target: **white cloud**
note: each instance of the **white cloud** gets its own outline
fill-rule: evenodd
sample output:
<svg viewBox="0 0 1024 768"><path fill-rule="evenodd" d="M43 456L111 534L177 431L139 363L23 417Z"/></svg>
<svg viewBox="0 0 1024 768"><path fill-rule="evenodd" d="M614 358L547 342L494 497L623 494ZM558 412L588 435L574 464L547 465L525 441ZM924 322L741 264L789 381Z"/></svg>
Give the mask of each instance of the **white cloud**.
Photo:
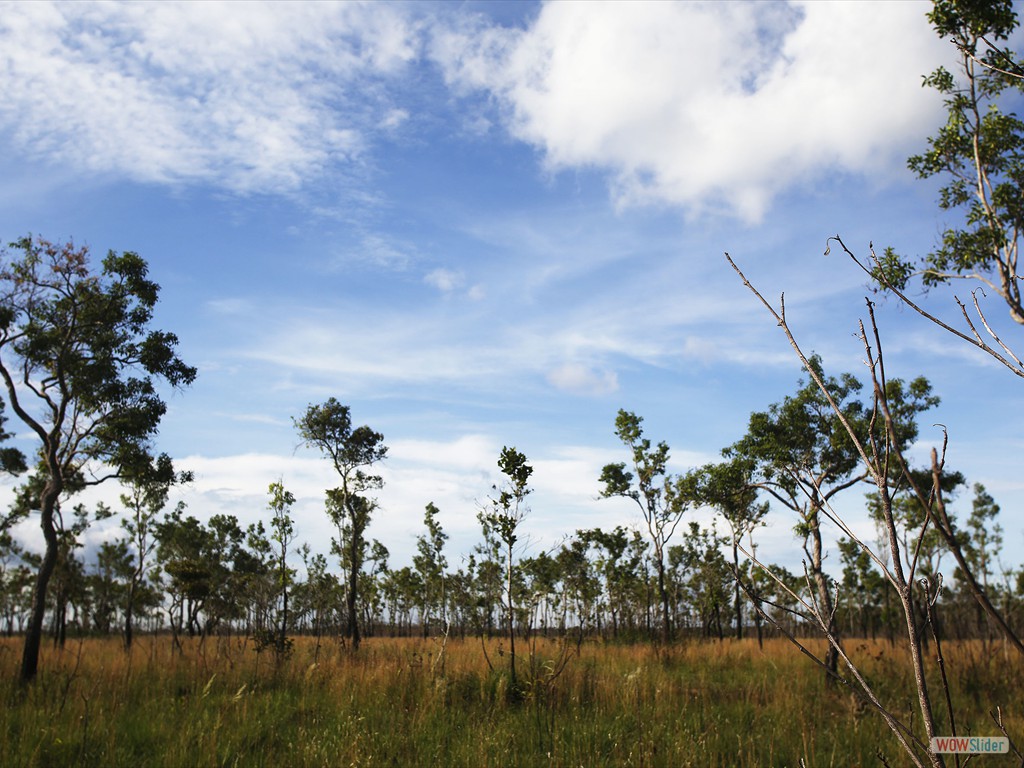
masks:
<svg viewBox="0 0 1024 768"><path fill-rule="evenodd" d="M380 123L381 128L392 130L398 128L409 119L409 112L404 109L395 108L388 111L384 116Z"/></svg>
<svg viewBox="0 0 1024 768"><path fill-rule="evenodd" d="M615 195L623 204L655 201L681 205L692 213L724 208L752 221L761 218L775 195L800 183L841 172L872 174L903 168L907 150L919 146L941 110L941 98L921 86L921 77L952 53L948 45L934 35L925 19L928 3L694 3L637 2L631 3L547 3L528 30L487 27L478 22L435 32L431 50L453 88L489 90L502 102L511 134L540 148L550 168L601 167L613 173Z"/></svg>
<svg viewBox="0 0 1024 768"><path fill-rule="evenodd" d="M438 268L428 273L424 278L425 283L434 287L446 294L450 293L463 285L464 281L464 275L460 272L442 268Z"/></svg>
<svg viewBox="0 0 1024 768"><path fill-rule="evenodd" d="M358 252L348 254L340 261L345 262L350 260L367 262L377 267L397 271L402 271L408 268L409 264L416 259L415 247L408 243L402 242L390 237L376 234L368 234L362 238Z"/></svg>
<svg viewBox="0 0 1024 768"><path fill-rule="evenodd" d="M219 315L232 316L236 316L250 314L255 308L253 303L250 299L235 297L226 297L221 299L215 299L207 301L205 305L210 311Z"/></svg>
<svg viewBox="0 0 1024 768"><path fill-rule="evenodd" d="M141 4L7 3L0 17L0 124L11 130L14 144L25 154L95 172L114 173L147 182L208 182L237 191L290 192L336 163L360 156L367 132L380 122L398 125L403 111L374 106L372 79L394 75L416 55L416 32L395 8L351 3L245 4L217 2Z"/></svg>
<svg viewBox="0 0 1024 768"><path fill-rule="evenodd" d="M618 379L615 371L605 370L596 370L586 365L578 363L564 363L547 374L548 381L558 389L575 394L599 396L609 394L618 390Z"/></svg>

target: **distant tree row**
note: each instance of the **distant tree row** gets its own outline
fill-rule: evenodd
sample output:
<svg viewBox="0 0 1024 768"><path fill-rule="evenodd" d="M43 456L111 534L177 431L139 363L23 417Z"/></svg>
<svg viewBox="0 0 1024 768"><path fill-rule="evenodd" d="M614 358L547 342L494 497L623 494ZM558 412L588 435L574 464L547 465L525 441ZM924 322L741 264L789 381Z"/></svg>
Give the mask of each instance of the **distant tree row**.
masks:
<svg viewBox="0 0 1024 768"><path fill-rule="evenodd" d="M531 467L525 454L506 446L497 461L504 478L479 514L481 541L453 570L437 508L429 503L412 565L391 566L385 545L366 538L382 479L371 472L388 454L381 434L352 422L349 408L333 399L310 407L295 422L300 438L331 461L339 483L325 492L325 512L335 529L328 554L302 543L290 511L295 499L280 481L269 485L266 519L245 528L229 514L199 520L180 505L166 511L171 487L191 477L155 451L154 440L166 409L158 388L189 386L198 372L177 357L175 335L150 328L159 290L138 254L110 252L94 272L86 248L28 237L12 243L0 266L0 472L23 477L9 512L0 523L0 628L25 635L21 680L33 680L45 630L62 644L70 633L122 633L129 648L138 627L172 636L240 633L284 656L295 633L342 637L355 650L364 634L501 634L508 639L513 688L516 640L537 633L671 641L689 637L816 631L827 638L826 672L836 679L842 635L907 637L923 680L919 649L928 625L936 636L1002 638L1022 652L1024 573L1005 562L998 504L979 484L967 519L958 522L947 505L967 482L934 454L930 466L910 467L905 453L918 437L918 417L939 403L926 379L887 379L870 300L872 339L860 325L871 378L868 390L853 375L827 376L819 358L802 353L787 324L784 306L773 308L728 260L787 335L808 376L788 398L751 415L746 433L722 451L722 461L672 476L667 443L651 444L638 415L620 410L613 426L627 453L625 461L605 466L595 482L602 496L628 498L640 513L635 527L578 530L551 551L527 551ZM904 291L916 280L928 288L962 280L978 281L1003 299L1014 322L1024 323L1017 258L1023 225L1024 123L997 102L1024 89L1024 69L1004 44L1018 25L1012 2L971 3L937 0L928 18L943 39L953 38L962 59L956 76L941 67L924 80L946 99L947 122L908 166L921 177L942 179L940 209L957 213L933 254L914 262L890 250L860 260L837 235L831 238L881 289L1023 378L1024 362L994 333L974 293L975 322L957 298L967 332L957 330L924 311ZM772 507L790 518L804 557L800 574L758 560L756 534ZM84 558L80 541L89 524L119 514L124 534ZM124 488L119 510L74 504L82 489L113 480ZM848 525L833 505L856 507L852 494L865 494L864 508L879 530L876 544ZM24 550L10 534L13 523L37 514L45 547L42 554ZM7 445L6 420L15 419L37 441L29 456ZM688 514L699 507L716 510L715 524L702 527ZM830 554L823 525L843 534Z"/></svg>
<svg viewBox="0 0 1024 768"><path fill-rule="evenodd" d="M436 505L427 503L412 565L392 566L385 544L365 537L382 479L369 473L387 454L382 435L365 426L353 427L349 408L332 399L309 408L295 423L302 440L322 451L337 471L340 485L325 492L325 512L336 528L327 554L302 543L290 510L296 499L279 480L269 486L265 520L243 527L235 516L217 514L202 522L182 505L166 510L170 487L187 476L164 470L126 477L119 509L74 507L65 519L59 499L54 508L56 555L45 598L46 625L55 643L64 644L69 634L121 634L129 647L137 630L167 632L171 639L227 633L251 637L258 648L286 654L296 633L344 639L356 648L363 635L457 634L507 636L514 668L515 640L536 634L628 640L739 637L783 630L798 634L808 626L793 594L812 594L828 606L838 633L894 638L898 619L891 588L862 549L840 538L835 573L825 572L827 552L820 527L835 496L862 487L866 479L849 436L839 427L836 414L811 382L801 382L797 393L751 417L746 435L723 451L723 461L679 475L668 474L669 446L645 438L640 416L620 410L614 426L630 460L606 466L596 480L604 497L626 497L639 505L640 526L580 529L553 550L530 553L520 545L528 530L530 464L515 448L504 448L497 463L505 479L478 514L482 540L453 567ZM1019 627L1024 603L1024 574L1004 564L998 505L977 485L972 512L955 536L963 559L1010 622ZM0 537L0 627L8 634L30 632L42 558L21 548L7 530ZM771 505L789 511L804 552L805 573L756 562L756 535ZM939 599L942 632L953 637L996 637L996 633L957 567ZM924 379L888 384L901 438L907 445L917 437L916 416L939 402ZM868 440L875 423L852 375L826 381L843 414ZM919 553L918 573L938 584L950 546L934 533ZM92 522L119 516L123 533L85 558L80 538ZM924 513L907 493L898 501L900 523L909 537L919 528ZM27 513L40 483L35 475L20 490L11 521ZM719 514L709 528L685 518L697 507L711 507ZM965 485L959 472L942 478L948 495ZM864 504L879 522L875 498L869 493Z"/></svg>

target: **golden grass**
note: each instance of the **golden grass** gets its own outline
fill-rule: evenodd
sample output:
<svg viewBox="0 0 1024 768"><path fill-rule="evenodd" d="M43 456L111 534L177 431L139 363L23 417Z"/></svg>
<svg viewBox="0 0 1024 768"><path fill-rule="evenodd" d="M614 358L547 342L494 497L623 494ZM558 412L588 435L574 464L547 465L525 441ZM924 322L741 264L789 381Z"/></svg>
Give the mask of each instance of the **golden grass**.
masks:
<svg viewBox="0 0 1024 768"><path fill-rule="evenodd" d="M876 764L879 748L894 766L907 762L879 717L865 710L845 691L825 687L820 673L785 640L767 640L762 651L754 641L686 642L669 647L586 642L556 678L561 647L554 639L532 642L519 656L522 692L510 692L502 642L489 640L486 653L496 667L490 670L479 639L451 640L443 651L439 640L368 638L356 655L332 641L324 642L317 659L314 640L297 638L293 657L279 666L269 651L258 656L242 637L188 641L184 653L175 653L168 637L140 637L129 656L115 639L74 640L62 652L46 647L38 680L25 691L14 682L21 651L17 638L0 641L0 668L7 683L0 733L0 765L262 766L413 765L644 765L744 766ZM998 705L1017 744L1024 743L1024 663L1000 649L970 642L946 649L960 733L997 735L987 713ZM904 654L885 642L850 642L850 650L899 715L910 717L915 706Z"/></svg>

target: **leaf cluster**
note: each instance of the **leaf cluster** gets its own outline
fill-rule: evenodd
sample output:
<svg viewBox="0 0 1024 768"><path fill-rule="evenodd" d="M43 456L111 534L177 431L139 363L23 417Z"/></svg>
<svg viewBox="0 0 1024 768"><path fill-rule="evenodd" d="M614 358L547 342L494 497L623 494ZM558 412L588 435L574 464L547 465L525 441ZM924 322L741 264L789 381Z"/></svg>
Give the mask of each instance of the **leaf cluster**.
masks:
<svg viewBox="0 0 1024 768"><path fill-rule="evenodd" d="M160 287L148 278L146 261L133 252L107 254L99 274L92 273L88 248L25 237L11 244L17 255L5 251L0 262L0 371L13 411L40 438L47 472L72 479L93 461L113 467L115 476L130 477L149 473L154 466L149 444L166 409L156 387L158 379L174 387L190 385L197 371L180 360L175 353L176 335L149 328ZM88 479L87 485L106 478Z"/></svg>

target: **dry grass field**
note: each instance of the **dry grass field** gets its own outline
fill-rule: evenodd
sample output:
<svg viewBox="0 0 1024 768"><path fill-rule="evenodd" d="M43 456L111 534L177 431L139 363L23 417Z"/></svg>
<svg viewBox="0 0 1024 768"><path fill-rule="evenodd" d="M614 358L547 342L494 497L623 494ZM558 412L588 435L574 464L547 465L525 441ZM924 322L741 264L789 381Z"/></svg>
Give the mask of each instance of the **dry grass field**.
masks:
<svg viewBox="0 0 1024 768"><path fill-rule="evenodd" d="M668 648L588 642L566 659L558 675L563 648L554 640L539 640L520 652L521 693L509 692L505 650L497 640L488 642L486 658L480 641L368 638L356 655L330 640L318 650L313 639L297 638L294 656L278 665L270 652L257 655L245 638L212 638L187 644L183 653L174 653L169 637L140 637L129 656L116 639L73 641L62 651L46 648L37 682L24 690L15 681L21 651L17 637L0 644L4 707L0 730L0 766L413 766L799 766L883 765L879 753L894 767L908 762L879 716L863 709L845 690L827 687L811 663L784 640L769 640L761 651L755 641L685 642ZM1024 664L997 646L965 645L946 650L959 733L998 735L988 713L1000 706L1011 737L1024 744ZM850 648L896 712L910 718L915 704L902 653L885 642L850 642ZM1012 765L1013 757L979 757L978 765Z"/></svg>

